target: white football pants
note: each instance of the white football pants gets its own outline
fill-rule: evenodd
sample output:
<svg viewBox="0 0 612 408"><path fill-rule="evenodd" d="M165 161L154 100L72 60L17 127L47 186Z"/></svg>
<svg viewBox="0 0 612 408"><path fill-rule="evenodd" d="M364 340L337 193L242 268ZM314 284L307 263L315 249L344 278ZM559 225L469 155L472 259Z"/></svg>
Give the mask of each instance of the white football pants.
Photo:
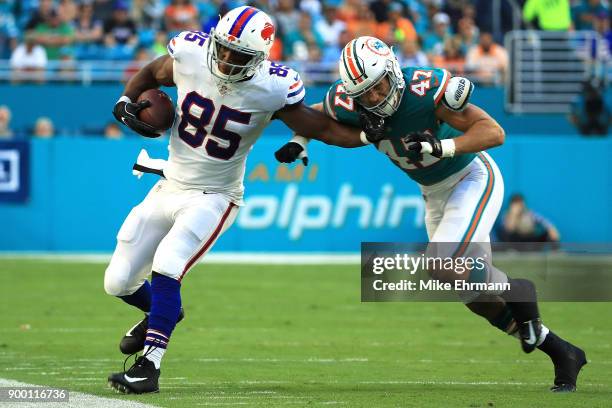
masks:
<svg viewBox="0 0 612 408"><path fill-rule="evenodd" d="M503 178L496 164L487 153L481 151L471 163L459 172L432 186L420 186L426 202L426 212L425 223L431 247L435 247L435 254L430 252L429 256L446 257L468 257L485 256L487 260L487 282L507 282L507 276L492 265L490 234L502 206L504 190Z"/></svg>
<svg viewBox="0 0 612 408"><path fill-rule="evenodd" d="M116 296L124 296L134 293L153 271L171 277L180 281L191 268L209 251L221 234L231 226L235 219L239 208L224 196L216 193L205 193L200 190L182 189L170 181L164 179L156 183L142 202L131 210L117 234L117 244L111 260L105 272L104 285L107 293Z"/></svg>

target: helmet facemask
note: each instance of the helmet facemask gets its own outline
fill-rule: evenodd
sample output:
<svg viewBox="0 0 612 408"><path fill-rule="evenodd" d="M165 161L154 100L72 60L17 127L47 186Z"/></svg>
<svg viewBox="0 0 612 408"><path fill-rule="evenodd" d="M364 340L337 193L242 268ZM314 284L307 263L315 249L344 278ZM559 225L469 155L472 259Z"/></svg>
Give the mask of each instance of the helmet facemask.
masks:
<svg viewBox="0 0 612 408"><path fill-rule="evenodd" d="M386 60L386 68L382 75L369 86L356 93L346 93L365 109L374 113L382 117L387 117L393 115L397 110L401 102L405 86L405 82L399 66L396 67L392 60ZM388 78L390 88L388 93L382 101L373 106L367 106L360 101L360 97L378 85L384 78Z"/></svg>
<svg viewBox="0 0 612 408"><path fill-rule="evenodd" d="M209 38L208 51L208 66L212 74L221 80L226 83L232 83L240 81L253 75L258 67L265 59L265 55L263 51L257 51L244 47L242 47L229 41L216 33L214 29L211 29ZM220 56L223 47L231 51L233 55L237 55L239 59L245 61L223 61ZM222 65L229 68L229 73L224 73L220 67Z"/></svg>

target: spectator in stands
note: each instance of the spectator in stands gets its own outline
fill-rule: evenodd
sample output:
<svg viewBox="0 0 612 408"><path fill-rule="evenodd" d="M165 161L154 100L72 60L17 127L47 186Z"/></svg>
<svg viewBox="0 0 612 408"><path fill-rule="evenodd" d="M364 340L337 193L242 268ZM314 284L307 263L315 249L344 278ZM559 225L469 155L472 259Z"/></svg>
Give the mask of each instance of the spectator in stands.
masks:
<svg viewBox="0 0 612 408"><path fill-rule="evenodd" d="M450 37L450 36L445 39L442 55L434 56L432 62L434 66L445 68L450 71L455 75L462 75L464 72L465 60L465 56L462 51L460 38L456 37Z"/></svg>
<svg viewBox="0 0 612 408"><path fill-rule="evenodd" d="M199 30L198 11L191 2L190 0L172 0L170 4L166 9L164 13L165 27L168 32L172 35L177 34L182 31L189 30Z"/></svg>
<svg viewBox="0 0 612 408"><path fill-rule="evenodd" d="M137 42L136 32L137 28L134 22L130 19L128 11L128 6L126 2L122 1L118 1L115 6L111 18L105 21L104 26L104 32L107 39L107 44L130 45L135 45Z"/></svg>
<svg viewBox="0 0 612 408"><path fill-rule="evenodd" d="M324 41L317 31L313 28L312 19L309 13L305 12L301 12L299 22L297 27L286 34L284 39L285 55L289 60L306 61L311 61L313 49L317 49L320 57L320 51L324 46Z"/></svg>
<svg viewBox="0 0 612 408"><path fill-rule="evenodd" d="M495 43L492 34L484 31L480 36L479 44L471 48L468 53L466 59L466 70L473 73L479 82L485 84L493 84L497 81L502 80L506 72L508 65L508 55L506 51L502 46Z"/></svg>
<svg viewBox="0 0 612 408"><path fill-rule="evenodd" d="M423 39L423 47L429 58L433 58L433 56L442 54L445 39L450 35L450 20L447 14L443 13L436 13L433 18L433 31L428 32Z"/></svg>
<svg viewBox="0 0 612 408"><path fill-rule="evenodd" d="M323 5L322 7L321 1L317 0L300 0L299 3L299 9L304 12L308 12L313 18L319 18L321 15Z"/></svg>
<svg viewBox="0 0 612 408"><path fill-rule="evenodd" d="M60 0L57 10L59 16L62 21L67 22L71 22L75 20L78 14L79 10L77 5L74 0Z"/></svg>
<svg viewBox="0 0 612 408"><path fill-rule="evenodd" d="M464 17L459 20L457 24L458 30L457 36L461 43L461 50L465 56L468 53L469 49L478 44L479 38L479 31L477 26L475 25L474 20L468 17Z"/></svg>
<svg viewBox="0 0 612 408"><path fill-rule="evenodd" d="M503 224L500 230L499 237L501 241L508 242L559 242L560 238L560 234L553 224L542 216L527 208L525 202L524 197L520 194L511 195L509 207L503 217Z"/></svg>
<svg viewBox="0 0 612 408"><path fill-rule="evenodd" d="M45 49L35 41L35 36L31 33L26 34L24 43L16 47L11 56L10 63L12 73L13 81L19 81L23 79L41 81L44 79L44 71L47 65L47 57Z"/></svg>
<svg viewBox="0 0 612 408"><path fill-rule="evenodd" d="M523 9L523 18L525 22L533 25L537 28L547 31L568 31L572 26L570 7L570 0L558 0L554 1L544 0L527 0Z"/></svg>
<svg viewBox="0 0 612 408"><path fill-rule="evenodd" d="M155 58L167 54L167 45L169 40L168 35L164 30L160 30L156 32L155 37L154 43L151 47L151 51Z"/></svg>
<svg viewBox="0 0 612 408"><path fill-rule="evenodd" d="M603 4L601 0L580 0L572 9L573 19L577 30L595 30L595 26L597 17L602 14L607 15L609 11L607 6Z"/></svg>
<svg viewBox="0 0 612 408"><path fill-rule="evenodd" d="M33 132L33 136L37 138L42 138L47 139L53 137L55 132L53 124L51 120L47 117L40 117L36 120Z"/></svg>
<svg viewBox="0 0 612 408"><path fill-rule="evenodd" d="M159 29L165 10L165 2L154 0L132 0L132 6L130 16L137 26ZM199 4L209 4L209 2L199 2Z"/></svg>
<svg viewBox="0 0 612 408"><path fill-rule="evenodd" d="M75 31L72 25L67 22L61 20L60 16L56 10L51 10L44 21L36 26L34 30L36 41L44 47L49 60L58 60L60 57L62 47L68 47L73 44L75 37Z"/></svg>
<svg viewBox="0 0 612 408"><path fill-rule="evenodd" d="M79 7L79 12L76 19L73 24L75 29L76 52L79 59L96 59L98 56L99 43L103 40L103 25L102 21L94 17L93 12L93 5L91 1L87 2L82 2Z"/></svg>
<svg viewBox="0 0 612 408"><path fill-rule="evenodd" d="M347 23L347 30L351 33L353 37L366 36L374 36L378 38L385 39L389 31L389 26L385 23L377 23L367 3L361 2L357 11L356 19L352 20Z"/></svg>
<svg viewBox="0 0 612 408"><path fill-rule="evenodd" d="M402 67L409 66L418 67L422 67L429 66L430 63L425 53L421 50L420 39L415 40L407 40L403 42L398 54L398 59Z"/></svg>
<svg viewBox="0 0 612 408"><path fill-rule="evenodd" d="M458 23L463 17L465 7L471 5L470 0L446 0L446 1L442 9L443 12L448 15L451 21L451 27L454 32L456 32L459 30Z"/></svg>
<svg viewBox="0 0 612 408"><path fill-rule="evenodd" d="M15 22L15 19L10 7L9 4L0 2L0 59L4 59L9 58L11 53L16 47L18 43L19 30Z"/></svg>
<svg viewBox="0 0 612 408"><path fill-rule="evenodd" d="M404 9L401 3L394 1L389 5L388 20L390 28L390 37L387 42L389 44L401 44L407 41L417 41L417 33L411 21L403 16Z"/></svg>
<svg viewBox="0 0 612 408"><path fill-rule="evenodd" d="M363 0L344 0L340 5L338 12L338 18L348 24L358 19L357 11L361 8L364 2Z"/></svg>
<svg viewBox="0 0 612 408"><path fill-rule="evenodd" d="M117 122L110 122L105 126L104 131L104 136L106 139L113 140L118 140L123 138L123 133Z"/></svg>
<svg viewBox="0 0 612 408"><path fill-rule="evenodd" d="M285 43L284 36L297 28L299 23L300 17L300 13L296 9L294 0L279 0L276 13L274 13L274 17L276 18L277 26L283 39L283 43ZM287 54L287 51L284 52Z"/></svg>
<svg viewBox="0 0 612 408"><path fill-rule="evenodd" d="M331 46L327 46L322 50L321 61L330 64L336 69L339 55L340 55L344 46L350 42L353 38L348 30L345 29L339 34L338 41L335 45Z"/></svg>
<svg viewBox="0 0 612 408"><path fill-rule="evenodd" d="M341 33L346 29L346 24L337 17L338 8L334 5L326 4L323 7L323 17L317 21L315 25L315 29L320 35L326 47L337 47Z"/></svg>
<svg viewBox="0 0 612 408"><path fill-rule="evenodd" d="M54 4L53 5L53 0L39 0L38 5L38 9L34 12L26 23L25 30L28 31L35 29L37 25L44 23L52 12Z"/></svg>
<svg viewBox="0 0 612 408"><path fill-rule="evenodd" d="M403 3L407 5L408 11L408 15L415 28L417 34L422 35L428 31L429 27L429 21L427 16L427 12L424 3L420 0L404 0Z"/></svg>
<svg viewBox="0 0 612 408"><path fill-rule="evenodd" d="M390 6L394 0L374 0L369 3L370 9L374 15L375 18L378 23L388 22L389 18L388 14L390 10Z"/></svg>
<svg viewBox="0 0 612 408"><path fill-rule="evenodd" d="M599 51L605 55L597 54L603 59L607 61L612 54L612 32L610 29L610 17L609 13L601 13L596 16L594 27L595 31L601 35L605 42L604 46L604 50Z"/></svg>
<svg viewBox="0 0 612 408"><path fill-rule="evenodd" d="M135 23L129 18L127 2L122 1L117 1L112 15L104 24L104 31L105 35L104 40L105 45L108 51L107 57L110 59L128 59L132 57L133 51L138 41L136 36L137 30Z"/></svg>
<svg viewBox="0 0 612 408"><path fill-rule="evenodd" d="M570 122L575 125L580 133L584 135L606 135L609 127L612 116L610 107L607 104L604 97L603 86L599 80L592 79L583 83L583 91L576 99L572 105L569 117Z"/></svg>
<svg viewBox="0 0 612 408"><path fill-rule="evenodd" d="M426 10L425 14L427 18L426 19L427 23L425 32L433 31L434 29L432 24L435 24L434 19L436 14L442 13L442 8L444 4L444 0L419 0L424 3ZM450 24L450 18L449 21Z"/></svg>
<svg viewBox="0 0 612 408"><path fill-rule="evenodd" d="M15 135L10 127L11 116L11 112L7 105L0 105L0 139L10 139Z"/></svg>
<svg viewBox="0 0 612 408"><path fill-rule="evenodd" d="M100 19L105 22L111 18L117 4L118 3L124 3L124 0L93 0L94 14L95 17Z"/></svg>

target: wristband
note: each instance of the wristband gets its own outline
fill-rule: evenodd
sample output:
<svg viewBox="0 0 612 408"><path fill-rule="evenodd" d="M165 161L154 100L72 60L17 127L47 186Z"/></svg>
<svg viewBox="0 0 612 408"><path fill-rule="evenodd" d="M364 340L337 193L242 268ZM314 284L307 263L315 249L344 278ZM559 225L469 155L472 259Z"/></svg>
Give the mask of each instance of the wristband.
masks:
<svg viewBox="0 0 612 408"><path fill-rule="evenodd" d="M124 95L120 97L116 103L117 104L121 102L132 103L131 99L127 96Z"/></svg>
<svg viewBox="0 0 612 408"><path fill-rule="evenodd" d="M445 139L441 140L442 157L449 158L454 156L455 154L456 146L453 138L449 139Z"/></svg>
<svg viewBox="0 0 612 408"><path fill-rule="evenodd" d="M365 145L368 145L372 143L367 139L366 133L363 131L361 131L360 134L360 138L361 142Z"/></svg>
<svg viewBox="0 0 612 408"><path fill-rule="evenodd" d="M306 149L306 145L309 143L310 139L304 137L299 135L295 134L291 140L289 141L291 142L299 144L305 151Z"/></svg>

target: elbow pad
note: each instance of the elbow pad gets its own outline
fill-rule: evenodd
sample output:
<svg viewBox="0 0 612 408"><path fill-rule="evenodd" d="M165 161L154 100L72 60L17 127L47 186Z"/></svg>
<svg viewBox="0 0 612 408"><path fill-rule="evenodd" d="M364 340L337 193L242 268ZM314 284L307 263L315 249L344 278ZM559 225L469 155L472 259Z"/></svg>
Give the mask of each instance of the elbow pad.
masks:
<svg viewBox="0 0 612 408"><path fill-rule="evenodd" d="M449 81L442 99L444 105L451 110L460 112L468 105L469 99L474 89L474 84L469 79L462 77L452 77Z"/></svg>

